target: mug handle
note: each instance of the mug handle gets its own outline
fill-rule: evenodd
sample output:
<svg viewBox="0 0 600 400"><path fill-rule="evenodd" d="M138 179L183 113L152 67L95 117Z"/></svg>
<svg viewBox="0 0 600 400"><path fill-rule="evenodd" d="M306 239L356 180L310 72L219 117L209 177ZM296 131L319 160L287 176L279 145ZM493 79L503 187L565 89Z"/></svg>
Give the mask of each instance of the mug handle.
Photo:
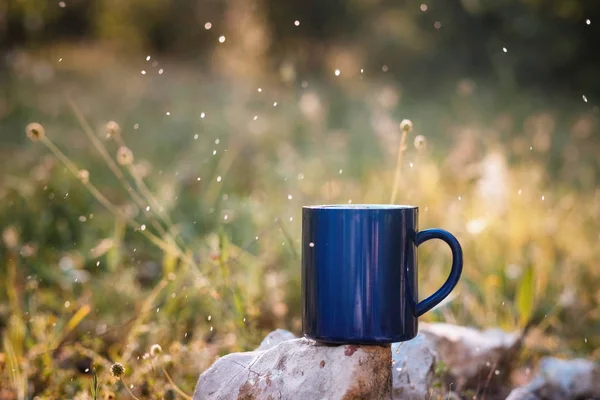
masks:
<svg viewBox="0 0 600 400"><path fill-rule="evenodd" d="M447 297L457 284L461 275L463 264L463 258L462 249L457 239L450 233L442 229L433 228L421 231L416 234L416 244L417 246L431 239L439 239L445 242L450 247L452 254L452 265L450 273L447 279L440 289L422 301L417 304L416 311L418 317L422 315L440 303L443 299Z"/></svg>

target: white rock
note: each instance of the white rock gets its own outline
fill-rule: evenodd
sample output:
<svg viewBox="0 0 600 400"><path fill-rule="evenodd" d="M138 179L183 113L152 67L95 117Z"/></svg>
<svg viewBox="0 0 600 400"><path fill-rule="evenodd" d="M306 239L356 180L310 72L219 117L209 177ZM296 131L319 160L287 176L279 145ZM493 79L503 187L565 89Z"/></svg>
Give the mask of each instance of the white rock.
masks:
<svg viewBox="0 0 600 400"><path fill-rule="evenodd" d="M546 382L550 382L554 385L560 388L570 396L575 398L600 396L600 366L588 360L583 359L565 360L554 358L544 358L540 363L540 373Z"/></svg>
<svg viewBox="0 0 600 400"><path fill-rule="evenodd" d="M276 329L268 334L263 340L260 345L256 350L263 351L261 350L266 350L275 346L284 341L294 339L297 337L293 333L283 329Z"/></svg>
<svg viewBox="0 0 600 400"><path fill-rule="evenodd" d="M524 387L513 390L507 399L514 400L542 399L547 400L596 398L600 398L600 366L590 361L584 359L564 360L550 357L546 357L540 363L540 371L537 377Z"/></svg>
<svg viewBox="0 0 600 400"><path fill-rule="evenodd" d="M432 385L436 367L438 355L430 340L424 334L419 333L415 338L409 341L392 344L392 357L393 361L392 370L393 383L392 388L392 395L394 400L409 399L414 400L429 399L432 397L429 391Z"/></svg>
<svg viewBox="0 0 600 400"><path fill-rule="evenodd" d="M324 346L303 338L284 341L267 350L230 354L219 359L200 376L193 396L194 400L229 399L309 399L328 400L361 398L368 399L391 399L391 354L390 347L378 346Z"/></svg>
<svg viewBox="0 0 600 400"><path fill-rule="evenodd" d="M536 395L525 388L517 388L510 392L510 393L506 400L540 400L540 398Z"/></svg>
<svg viewBox="0 0 600 400"><path fill-rule="evenodd" d="M492 329L481 331L473 328L441 323L434 323L430 324L420 323L420 330L432 343L442 361L446 365L453 389L460 392L464 390L481 388L484 384L490 387L499 385L506 381L509 375L507 369L511 359L520 343L520 335L516 333L508 333L498 329Z"/></svg>

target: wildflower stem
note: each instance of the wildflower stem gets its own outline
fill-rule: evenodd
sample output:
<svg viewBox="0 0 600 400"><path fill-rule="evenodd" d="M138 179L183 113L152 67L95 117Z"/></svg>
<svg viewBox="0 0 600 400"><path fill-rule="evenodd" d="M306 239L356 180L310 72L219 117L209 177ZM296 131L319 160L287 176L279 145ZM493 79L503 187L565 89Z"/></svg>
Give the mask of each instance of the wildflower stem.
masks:
<svg viewBox="0 0 600 400"><path fill-rule="evenodd" d="M114 174L121 182L132 196L136 202L140 201L140 207L143 203L142 200L133 190L126 180L124 175L99 139L95 135L93 131L78 108L72 100L68 98L69 105L70 105L84 132L104 159L108 166Z"/></svg>
<svg viewBox="0 0 600 400"><path fill-rule="evenodd" d="M154 302L160 293L166 286L168 282L163 278L155 287L145 300L142 306L137 315L138 315L124 342L125 346L123 354L123 360L128 360L131 355L131 347L128 347L128 345L137 333L139 327L143 321L143 317L147 315L151 308Z"/></svg>
<svg viewBox="0 0 600 400"><path fill-rule="evenodd" d="M405 145L407 130L403 129L402 131L400 144L398 152L394 180L390 203L394 204L396 200L397 190L398 192L400 174L402 162L402 156L406 146Z"/></svg>
<svg viewBox="0 0 600 400"><path fill-rule="evenodd" d="M183 390L178 387L171 377L162 364L159 363L159 366L166 378L169 382L175 391L183 397L188 400L192 400L192 397L184 392Z"/></svg>
<svg viewBox="0 0 600 400"><path fill-rule="evenodd" d="M82 182L87 189L94 197L98 201L113 214L123 219L129 225L143 234L149 240L163 251L173 253L191 265L197 266L192 257L185 253L180 249L171 245L155 235L145 230L141 230L141 225L121 211L113 204L90 182ZM73 162L48 138L44 136L41 140L49 149L69 170L77 178L79 170Z"/></svg>
<svg viewBox="0 0 600 400"><path fill-rule="evenodd" d="M76 116L84 132L104 159L111 170L125 188L129 195L138 205L149 220L153 227L157 230L160 235L169 239L177 249L174 253L197 269L198 267L193 258L187 257L177 244L177 242L173 236L165 231L164 227L158 222L152 213L146 210L146 207L149 203L153 209L161 210L157 203L152 205L153 197L150 195L146 201L140 196L128 182L123 173L116 163L110 156L102 142L97 138L81 112L72 99L68 98L67 99ZM130 171L136 182L136 184L140 189L140 182L149 194L149 191L142 181L137 179L137 174L133 172L133 167L129 165ZM124 142L117 136L118 143L124 146ZM174 246L159 246L164 250ZM166 222L168 226L172 226L171 221L167 219ZM150 238L146 231L142 231L144 235ZM151 239L154 243L156 240Z"/></svg>
<svg viewBox="0 0 600 400"><path fill-rule="evenodd" d="M133 399L138 400L139 400L132 392L126 383L124 379L125 378L120 378L123 384L123 385L128 393Z"/></svg>
<svg viewBox="0 0 600 400"><path fill-rule="evenodd" d="M17 278L17 263L19 259L17 254L10 254L9 252L9 257L6 261L7 268L6 283L6 291L8 299L9 307L13 314L21 320L23 316L20 303L19 296L17 292L18 285Z"/></svg>
<svg viewBox="0 0 600 400"><path fill-rule="evenodd" d="M151 192L145 183L140 175L138 174L133 165L127 165L127 169L130 174L133 178L136 185L141 194L148 203L149 203L153 210L157 212L163 220L164 223L168 226L172 226L173 224L168 214L163 210L158 201ZM127 147L126 144L120 135L116 135L114 139L118 145L123 147Z"/></svg>
<svg viewBox="0 0 600 400"><path fill-rule="evenodd" d="M125 176L99 139L95 135L92 129L87 122L81 112L72 100L68 98L69 105L70 105L84 132L105 161L109 168L118 179L134 201L141 209L144 214L149 218L152 225L163 237L166 233L163 227L154 219L152 214L146 211L146 206L148 205L129 183Z"/></svg>
<svg viewBox="0 0 600 400"><path fill-rule="evenodd" d="M7 367L6 369L9 374L10 380L15 390L17 391L18 399L25 399L27 388L27 371L24 370L26 366L19 362L17 350L14 346L7 332L4 332L2 336L2 343L4 351L6 355L6 363Z"/></svg>
<svg viewBox="0 0 600 400"><path fill-rule="evenodd" d="M214 171L220 171L220 176L225 176L226 172L230 169L233 163L243 146L242 144L237 143L233 143L228 149L223 157L219 161L217 166ZM210 182L205 192L205 203L213 205L217 201L220 190L219 180L217 176L213 176L213 178Z"/></svg>
<svg viewBox="0 0 600 400"><path fill-rule="evenodd" d="M77 177L79 170L71 160L56 146L54 144L49 138L45 137L41 140L49 149L70 171L72 173Z"/></svg>
<svg viewBox="0 0 600 400"><path fill-rule="evenodd" d="M93 360L96 364L100 364L109 369L112 363L108 359L94 351L90 349L85 347L79 343L74 343L73 348L76 352Z"/></svg>

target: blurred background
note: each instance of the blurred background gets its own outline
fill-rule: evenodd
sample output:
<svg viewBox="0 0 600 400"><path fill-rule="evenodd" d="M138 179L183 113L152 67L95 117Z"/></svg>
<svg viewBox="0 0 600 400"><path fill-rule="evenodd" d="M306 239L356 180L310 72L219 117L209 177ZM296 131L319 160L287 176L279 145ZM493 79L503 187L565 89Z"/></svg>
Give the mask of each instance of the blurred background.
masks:
<svg viewBox="0 0 600 400"><path fill-rule="evenodd" d="M300 267L301 205L325 203L388 203L398 175L397 203L419 205L421 228L442 227L456 234L466 252L463 278L450 299L425 316L424 320L529 332L520 364L525 368L545 353L600 359L600 254L598 222L600 217L598 113L600 8L597 2L569 0L483 0L398 2L382 0L317 1L231 0L0 0L0 22L0 300L0 398L87 398L94 367L105 396L124 394L106 369L114 361L121 361L137 396L156 399L175 394L174 383L189 395L199 374L221 354L255 348L266 332L279 327L301 334ZM442 243L420 247L420 298L434 291L447 277L450 254ZM147 354L154 343L163 346L162 364L174 382L170 382ZM411 119L414 129L402 135L400 121Z"/></svg>

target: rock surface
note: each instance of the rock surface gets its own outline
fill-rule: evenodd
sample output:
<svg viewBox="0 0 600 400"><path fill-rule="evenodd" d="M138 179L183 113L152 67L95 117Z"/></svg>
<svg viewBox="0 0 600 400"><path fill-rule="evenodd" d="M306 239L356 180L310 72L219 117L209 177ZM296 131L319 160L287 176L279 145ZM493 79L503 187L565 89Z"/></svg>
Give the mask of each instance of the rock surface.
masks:
<svg viewBox="0 0 600 400"><path fill-rule="evenodd" d="M430 389L432 386L436 367L438 360L438 355L430 340L424 334L419 333L413 340L392 344L392 394L394 400L409 399L414 400L431 399Z"/></svg>
<svg viewBox="0 0 600 400"><path fill-rule="evenodd" d="M267 350L277 345L282 342L287 340L296 339L296 337L293 333L283 329L276 329L268 334L262 341L258 348L254 350L259 351Z"/></svg>
<svg viewBox="0 0 600 400"><path fill-rule="evenodd" d="M268 349L242 353L233 353L219 359L200 376L193 396L194 400L225 399L327 399L391 399L391 352L389 347L377 346L327 346L318 344L305 338L284 341Z"/></svg>
<svg viewBox="0 0 600 400"><path fill-rule="evenodd" d="M600 365L584 359L564 360L549 357L543 359L540 363L540 370L538 375L528 384L523 387L513 390L507 398L509 400L533 400L586 399L596 399L600 398Z"/></svg>
<svg viewBox="0 0 600 400"><path fill-rule="evenodd" d="M536 395L525 388L517 388L510 392L510 393L506 400L540 400L540 398Z"/></svg>
<svg viewBox="0 0 600 400"><path fill-rule="evenodd" d="M486 389L492 390L496 386L503 385L509 378L509 365L520 344L520 335L516 333L507 333L499 329L492 329L481 331L471 328L442 323L428 324L420 323L420 332L430 340L447 370L447 380L455 391L461 392L469 389L474 390L482 389L485 384Z"/></svg>
<svg viewBox="0 0 600 400"><path fill-rule="evenodd" d="M413 340L387 346L323 345L304 338L298 339L290 332L279 329L268 334L258 348L251 352L230 354L219 359L201 375L194 393L194 400L229 399L249 400L272 399L395 399L421 400L439 397L457 399L466 393L492 399L505 399L510 389L509 376L511 360L521 344L519 333L506 333L496 328L484 331L442 323L430 324L421 323L420 332ZM511 391L508 400L600 399L600 365L583 359L569 360L546 358L541 361L538 375L526 385Z"/></svg>

